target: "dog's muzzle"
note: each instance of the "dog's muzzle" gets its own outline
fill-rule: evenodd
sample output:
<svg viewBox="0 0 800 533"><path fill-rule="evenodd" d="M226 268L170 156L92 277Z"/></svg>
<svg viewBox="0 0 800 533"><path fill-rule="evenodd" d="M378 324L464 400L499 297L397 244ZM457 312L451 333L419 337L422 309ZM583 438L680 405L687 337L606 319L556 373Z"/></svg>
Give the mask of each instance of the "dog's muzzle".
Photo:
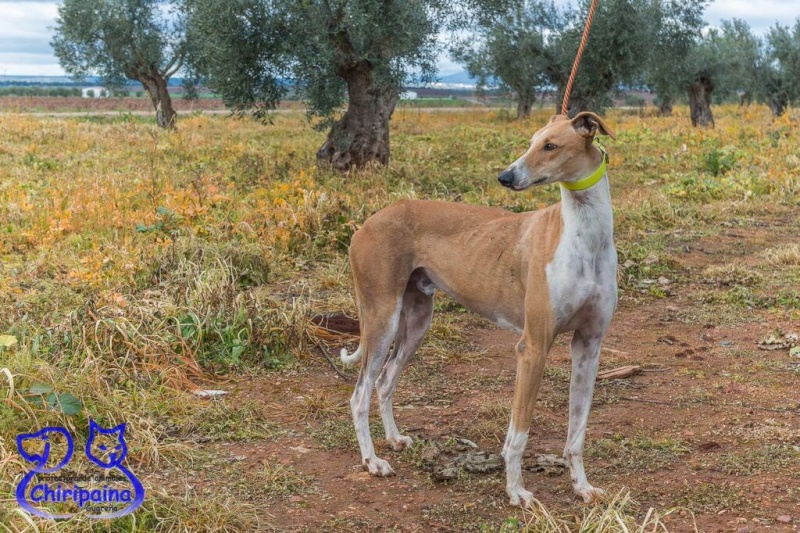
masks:
<svg viewBox="0 0 800 533"><path fill-rule="evenodd" d="M514 182L515 178L515 174L513 170L507 169L501 173L498 177L499 183L505 187L511 188Z"/></svg>

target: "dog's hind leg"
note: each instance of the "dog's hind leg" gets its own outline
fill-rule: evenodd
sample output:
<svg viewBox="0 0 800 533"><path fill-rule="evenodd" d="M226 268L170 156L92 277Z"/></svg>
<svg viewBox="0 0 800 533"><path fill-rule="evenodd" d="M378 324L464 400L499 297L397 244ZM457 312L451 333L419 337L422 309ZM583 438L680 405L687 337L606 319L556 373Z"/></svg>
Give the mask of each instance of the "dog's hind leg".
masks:
<svg viewBox="0 0 800 533"><path fill-rule="evenodd" d="M576 330L571 343L572 369L570 386L568 434L564 451L564 457L569 465L574 492L588 503L598 496L604 494L602 490L589 484L585 473L583 461L583 452L585 436L599 362L601 342L603 337L603 332L597 332Z"/></svg>
<svg viewBox="0 0 800 533"><path fill-rule="evenodd" d="M398 451L410 446L413 442L410 437L401 435L396 425L393 414L392 400L400 374L419 347L425 334L429 329L433 312L433 287L423 287L424 291L418 288L417 280L412 276L404 294L399 327L395 338L393 351L386 363L377 381L378 397L382 419L388 444L393 450Z"/></svg>
<svg viewBox="0 0 800 533"><path fill-rule="evenodd" d="M388 462L376 456L369 428L369 407L373 388L384 364L389 349L398 329L402 303L401 296L393 307L384 307L373 312L365 308L362 317L362 337L359 350L363 350L361 369L358 380L350 401L355 430L361 453L363 466L374 476L388 476L394 473Z"/></svg>

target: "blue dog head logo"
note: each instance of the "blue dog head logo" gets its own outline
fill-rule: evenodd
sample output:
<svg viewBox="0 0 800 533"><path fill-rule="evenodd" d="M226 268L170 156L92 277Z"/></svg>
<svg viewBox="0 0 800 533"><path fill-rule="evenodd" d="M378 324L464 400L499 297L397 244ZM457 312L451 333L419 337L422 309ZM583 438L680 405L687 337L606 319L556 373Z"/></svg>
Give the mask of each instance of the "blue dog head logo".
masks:
<svg viewBox="0 0 800 533"><path fill-rule="evenodd" d="M35 433L18 435L16 439L18 451L25 460L34 464L34 472L43 473L51 473L57 471L68 463L72 457L74 450L74 444L71 436L64 428L58 427L47 427ZM56 457L51 457L51 452L54 452L54 445L59 437L63 438L67 445L67 449L60 461L53 467L48 468L46 465ZM30 453L26 451L26 444L29 448L33 448L41 451L37 453Z"/></svg>

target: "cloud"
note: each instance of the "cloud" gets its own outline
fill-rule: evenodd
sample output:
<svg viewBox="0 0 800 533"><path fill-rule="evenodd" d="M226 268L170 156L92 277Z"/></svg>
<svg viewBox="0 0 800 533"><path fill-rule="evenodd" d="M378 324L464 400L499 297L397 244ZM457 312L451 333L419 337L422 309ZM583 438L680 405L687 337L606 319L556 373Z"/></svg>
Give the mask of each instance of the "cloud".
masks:
<svg viewBox="0 0 800 533"><path fill-rule="evenodd" d="M0 75L64 75L49 43L52 37L52 29L58 15L58 4L51 1L0 1L0 37Z"/></svg>
<svg viewBox="0 0 800 533"><path fill-rule="evenodd" d="M23 2L19 1L9 2L0 1L0 11L3 15L0 19L0 34L6 38L15 37L35 37L46 42L50 41L50 36L53 31L48 28L54 26L58 14L57 10L58 4L51 2Z"/></svg>
<svg viewBox="0 0 800 533"><path fill-rule="evenodd" d="M706 19L711 25L719 26L722 20L729 20L735 18L741 19L747 22L753 32L758 35L766 34L776 23L792 26L800 15L800 4L795 0L764 0L757 2L740 0L726 1L718 0L708 7L705 14Z"/></svg>

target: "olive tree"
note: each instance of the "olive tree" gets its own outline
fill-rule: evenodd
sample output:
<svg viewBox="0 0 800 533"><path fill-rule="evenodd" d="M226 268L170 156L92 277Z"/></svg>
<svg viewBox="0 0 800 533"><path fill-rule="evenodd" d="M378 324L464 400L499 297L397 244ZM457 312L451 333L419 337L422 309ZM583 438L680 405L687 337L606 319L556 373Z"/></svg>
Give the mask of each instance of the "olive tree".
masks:
<svg viewBox="0 0 800 533"><path fill-rule="evenodd" d="M554 59L549 48L551 38L562 30L566 21L566 14L557 8L551 0L523 0L516 3L507 11L484 21L474 32L454 46L453 58L464 63L469 73L478 80L478 87L483 89L492 83L499 83L502 88L513 91L517 99L517 118L528 117L538 92L549 83L548 68Z"/></svg>
<svg viewBox="0 0 800 533"><path fill-rule="evenodd" d="M666 116L670 115L676 98L685 93L685 72L688 68L687 62L699 36L706 24L702 17L709 0L652 0L648 8L649 33L651 37L647 58L646 81L649 88L657 95L660 114Z"/></svg>
<svg viewBox="0 0 800 533"><path fill-rule="evenodd" d="M736 94L748 95L753 93L755 87L759 57L759 42L743 20L734 19L729 21L723 21L720 29L712 29L698 39L688 57L681 81L688 95L692 126L714 127L714 119L711 107L712 97L719 101L729 98Z"/></svg>
<svg viewBox="0 0 800 533"><path fill-rule="evenodd" d="M763 53L757 72L757 78L760 82L757 95L760 100L766 102L775 116L780 116L784 114L788 106L795 105L800 98L800 17L792 28L778 24L771 29L764 42Z"/></svg>
<svg viewBox="0 0 800 533"><path fill-rule="evenodd" d="M187 48L183 19L177 3L157 0L65 0L59 9L51 45L62 67L68 73L78 79L91 75L98 75L108 87L120 86L126 79L140 82L150 97L156 112L158 125L165 128L174 126L176 118L168 88L169 79L181 69Z"/></svg>
<svg viewBox="0 0 800 533"><path fill-rule="evenodd" d="M274 107L290 87L307 100L310 116L319 128L330 128L327 140L317 153L318 164L344 170L376 161L385 165L390 159L389 122L403 87L409 80L423 81L433 79L440 46L436 36L441 30L463 24L471 14L503 4L504 0L345 0L189 0L188 25L190 34L203 36L193 64L209 86L225 100L239 110L258 108L262 110Z"/></svg>

